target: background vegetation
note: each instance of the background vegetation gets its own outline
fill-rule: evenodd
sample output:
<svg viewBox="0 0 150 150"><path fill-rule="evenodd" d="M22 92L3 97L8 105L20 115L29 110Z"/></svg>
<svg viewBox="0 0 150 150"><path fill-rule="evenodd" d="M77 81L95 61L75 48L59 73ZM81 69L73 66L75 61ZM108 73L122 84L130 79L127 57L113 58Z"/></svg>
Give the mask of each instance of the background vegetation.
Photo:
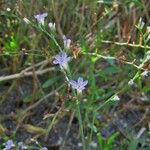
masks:
<svg viewBox="0 0 150 150"><path fill-rule="evenodd" d="M17 146L17 142L23 142L30 149L39 149L45 146L50 150L56 149L69 150L77 150L81 149L92 150L128 150L149 150L150 144L149 130L150 98L150 77L149 79L150 63L149 29L150 21L150 1L146 0L53 0L2 0L0 3L0 103L0 149L4 148L4 143L11 138ZM73 80L81 76L86 80L88 80L88 84L83 92L79 105L79 111L76 107L76 96L73 91L68 85L64 74L59 67L53 64L54 56L60 52L59 45L64 51L63 38L63 34L72 41L69 49L65 49L66 53L73 58L69 63L69 67ZM33 15L47 12L48 16L45 19L45 24L42 29ZM48 25L49 22L56 23L56 30L50 29ZM77 112L81 112L81 121ZM83 127L83 133L78 129ZM30 20L27 23L26 19Z"/></svg>

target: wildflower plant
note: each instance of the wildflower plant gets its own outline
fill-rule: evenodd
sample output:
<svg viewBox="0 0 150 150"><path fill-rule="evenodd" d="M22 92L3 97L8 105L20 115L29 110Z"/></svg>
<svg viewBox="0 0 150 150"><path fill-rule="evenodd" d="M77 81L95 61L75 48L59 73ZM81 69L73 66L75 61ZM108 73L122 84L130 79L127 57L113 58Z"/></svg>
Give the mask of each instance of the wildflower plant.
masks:
<svg viewBox="0 0 150 150"><path fill-rule="evenodd" d="M59 65L61 69L64 73L66 79L68 83L68 85L71 85L72 89L77 90L77 95L74 94L74 92L73 92L74 96L78 97L77 98L76 100L77 112L79 123L80 130L82 142L83 144L83 150L86 150L86 146L84 137L83 126L81 114L80 109L80 100L78 96L79 95L81 95L83 90L84 90L86 85L87 85L88 81L86 80L84 81L82 77L79 77L77 81L73 80L72 81L72 77L70 73L69 68L68 62L69 62L71 58L67 56L68 55L64 52L61 52L54 57L55 59L53 60L53 64Z"/></svg>
<svg viewBox="0 0 150 150"><path fill-rule="evenodd" d="M120 5L117 0L115 3L102 1L102 5L105 9L100 14L93 10L100 10L93 8L97 5L93 5L91 1L86 8L81 6L87 6L87 3L82 2L76 5L76 3L71 6L77 8L76 10L88 11L89 13L83 13L80 20L78 17L79 13L72 13L78 16L71 20L65 14L70 8L66 10L62 9L60 11L60 16L57 12L55 6L59 9L62 5L55 5L54 1L45 1L41 9L43 8L48 10L51 12L55 9L54 15L49 17L50 18L56 19L58 24L56 24L50 20L47 20L48 12L33 15L34 21L28 20L26 17L22 18L26 25L32 26L43 34L39 34L33 30L24 30L24 33L28 33L30 39L35 39L32 46L29 41L27 46L23 43L27 41L26 35L18 45L25 47L25 51L21 51L21 56L17 57L24 60L24 54L27 59L25 65L29 65L31 60L34 63L42 59L34 61L35 57L30 57L30 50L36 49L31 54L37 58L40 49L40 58L44 49L46 55L42 55L46 61L50 59L53 65L58 66L65 79L67 84L57 84L57 81L61 80L60 75L49 79L49 87L54 83L58 86L58 90L61 89L61 92L60 96L58 91L53 93L57 95L64 98L73 99L68 101L63 100L62 106L57 108L62 108L66 106L69 108L69 112L74 112L78 119L79 123L79 131L82 142L81 147L85 150L89 149L90 141L97 139L91 135L100 132L96 125L99 125L99 116L101 115L100 111L103 106L109 107L113 102L118 103L120 99L126 97L126 95L122 97L120 93L128 92L129 86L133 86L132 90L138 87L144 94L149 88L145 86L145 82L150 72L146 65L149 63L150 57L149 45L150 37L150 26L146 28L148 17L140 18L137 24L137 28L138 32L134 30L134 27L128 22L120 22L120 17L117 18L117 26L114 26L114 22L107 25L107 21L101 22L104 19L112 15ZM80 50L81 55L88 55L88 57L84 57L82 63L77 66L72 62L76 61L80 61L79 56L77 59L73 59L69 54L73 53L74 56L78 51L78 47L74 46L70 48L72 41L67 35L61 36L69 30L70 25L74 25L72 29L68 33L68 35L73 34L77 31L76 28L79 27L79 32L83 31L86 33L76 33L74 38L77 39L80 44ZM5 150L14 149L12 148L26 149L26 146L22 144L21 145L17 144L11 140L9 140L1 147ZM44 117L51 116L48 122L53 122L51 123L46 123L48 126L46 135L48 134L52 125L58 122L57 114L59 115L59 111L55 114L44 114ZM47 63L40 66L33 65L33 78L36 73L42 74L43 69L46 68ZM37 85L35 80L33 80L37 86L40 86L40 96L36 96L33 90L33 100L38 97L44 97L47 90L42 91L43 85L41 87L39 81ZM47 150L47 148L43 146L43 147L36 142L34 145L36 144L39 150ZM84 15L89 14L90 4L92 4L92 16L86 16L83 20ZM87 128L86 133L87 140L85 141L84 125ZM82 68L87 76L87 78L81 75ZM55 8L50 9L50 5L46 8L46 3L51 4ZM136 54L141 54L137 56L139 57L143 55L141 59L135 59ZM87 89L87 96L82 100L84 93ZM60 46L56 39L60 40L60 36L62 39ZM116 31L118 35L112 37L108 35L110 34L114 35ZM116 108L116 107L108 111L103 112L113 112ZM116 4L117 4L116 9L109 8ZM134 12L128 20L131 20L132 16L136 17ZM103 54L110 54L115 56L103 56ZM128 65L137 68L132 70ZM131 6L125 8L130 8L130 12L133 12ZM25 15L23 9L20 16ZM125 57L132 53L134 54L130 57ZM100 65L101 61L97 61L99 59L104 59ZM64 97L61 95L63 92L66 92ZM67 86L67 88L62 89L63 85ZM70 4L65 2L65 6L61 8L66 8L66 4ZM113 117L117 115L118 119L120 115L117 113ZM122 46L119 51L117 51L119 46ZM75 37L81 34L81 38ZM138 4L135 3L134 10ZM144 7L144 2L142 5L142 10ZM39 42L39 47L35 45ZM120 76L115 76L120 72ZM144 78L144 83L140 82ZM71 127L70 120L68 126ZM46 43L43 47L43 42L46 42ZM78 74L78 70L80 70L80 75ZM133 25L135 25L135 21L133 21ZM115 27L115 31L111 29ZM57 36L57 28L59 34ZM88 58L85 62L84 58ZM38 91L38 87L34 89ZM72 20L75 20L76 25ZM85 24L84 20L88 21ZM94 142L93 147L96 147ZM30 5L23 5L24 7ZM140 10L141 6L137 8ZM45 39L43 41L39 38ZM120 50L122 50L122 53L120 54ZM126 10L128 13L128 9L124 9ZM145 19L146 23L143 23ZM64 24L68 22L70 24ZM126 31L130 31L127 34ZM46 38L42 35L46 35ZM25 66L21 66L22 69ZM19 71L19 67L16 71ZM123 67L124 71L121 71ZM54 73L50 75L54 76ZM45 139L50 136L48 135ZM132 47L134 47L132 52ZM13 74L15 69L13 69ZM82 111L84 112L82 116ZM119 28L121 24L121 28ZM8 66L6 62L6 66ZM86 66L84 70L84 66ZM103 143L105 143L104 139Z"/></svg>
<svg viewBox="0 0 150 150"><path fill-rule="evenodd" d="M147 63L150 59L149 51L147 51L146 47L148 42L150 38L150 29L149 25L146 29L147 29L146 32L143 32L143 28L145 27L145 23L142 21L142 17L141 19L140 17L138 25L136 26L140 33L140 37L142 38L145 49L144 47L144 56L141 60L141 61L140 65L137 66L137 70L138 69L133 78L129 80L128 84L129 86L134 85L136 85L135 82L138 78L140 85L141 83L141 76L145 77L148 76L149 71L148 69L144 69L143 67L145 63Z"/></svg>
<svg viewBox="0 0 150 150"><path fill-rule="evenodd" d="M72 59L67 53L70 48L71 43L71 39L70 39L65 36L63 36L63 48L61 48L56 40L54 31L56 31L56 24L51 22L50 21L47 25L49 28L48 32L46 26L44 23L45 19L48 15L48 13L42 13L44 14L40 14L34 15L34 18L37 20L38 24L39 25L34 25L26 18L22 19L28 24L31 24L38 29L51 38L56 45L59 51L57 55L55 55L53 61L52 61L54 65L58 65L63 73L64 73L64 75L68 84L68 87L72 89L72 94L76 99L73 103L75 102L76 106L75 110L74 110L77 114L78 119L79 123L80 136L81 136L83 150L87 150L85 140L83 125L83 122L81 112L81 106L82 98L81 96L86 88L88 83L88 80L84 80L83 77L79 77L77 80L73 80L74 78L71 74L69 67L69 63L71 60ZM97 113L102 107L103 106L111 101L119 101L120 99L117 94L115 94L105 102L104 103L103 105L97 106L97 107L94 111L92 120L93 119L91 124L94 125L94 123L96 119L96 115ZM134 84L136 79L141 75L146 76L147 76L148 72L146 71L140 70L141 69L139 66L139 69L137 73L135 75L130 81L129 79L128 85L130 86ZM146 38L149 34L149 28L147 28L147 35L142 33L142 31L145 25L145 24L140 17L139 25L138 23L137 27L144 38L145 45L146 43ZM14 147L13 140L12 142L11 140L6 142L4 150L8 150ZM149 55L147 52L147 54L141 65L143 65L148 59L149 61ZM90 139L89 141L93 140L92 139L92 129L91 127ZM40 145L40 150L47 150L47 148L45 147L41 147ZM25 145L20 145L22 149L26 149L27 148L23 146ZM105 58L107 57L103 57L101 58ZM36 143L37 145L39 144L37 143ZM143 72L142 74L140 73Z"/></svg>
<svg viewBox="0 0 150 150"><path fill-rule="evenodd" d="M72 58L68 56L66 52L62 50L62 49L57 42L52 31L52 33L47 32L44 26L40 26L38 27L40 28L36 27L42 31L52 39L60 51L57 55L54 56L53 64L58 65L64 74L66 79L68 83L69 88L71 84L72 89L77 91L77 95L75 95L75 92L73 92L74 96L76 96L77 97L76 103L77 109L77 113L79 122L81 137L83 145L83 149L86 150L85 139L84 140L83 126L81 114L80 109L80 99L78 99L78 95L78 94L82 94L82 92L85 88L88 82L87 80L84 81L82 77L79 77L77 81L73 80L71 75L68 63L71 59ZM33 16L37 19L38 23L44 25L44 18L49 14L45 13L44 14L40 14ZM67 38L65 37L67 36L63 36L63 39L64 49L67 50L69 49L71 44L71 40ZM51 21L48 25L51 30L54 31L55 29L55 23L51 23ZM44 150L46 149L41 149Z"/></svg>

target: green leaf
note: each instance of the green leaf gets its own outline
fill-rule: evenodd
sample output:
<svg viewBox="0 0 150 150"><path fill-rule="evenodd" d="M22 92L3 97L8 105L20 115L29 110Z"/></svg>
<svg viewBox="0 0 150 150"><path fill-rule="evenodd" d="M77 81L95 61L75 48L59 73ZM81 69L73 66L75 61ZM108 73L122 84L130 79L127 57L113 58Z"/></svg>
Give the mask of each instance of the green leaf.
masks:
<svg viewBox="0 0 150 150"><path fill-rule="evenodd" d="M150 86L148 85L143 87L142 92L150 92Z"/></svg>
<svg viewBox="0 0 150 150"><path fill-rule="evenodd" d="M121 72L120 71L120 69L116 67L112 66L112 67L105 68L103 71L103 73L105 73L107 75L111 75L117 73Z"/></svg>
<svg viewBox="0 0 150 150"><path fill-rule="evenodd" d="M26 103L30 103L32 100L32 95L28 95L30 96L27 96L22 100Z"/></svg>
<svg viewBox="0 0 150 150"><path fill-rule="evenodd" d="M120 132L115 132L117 133L112 134L108 139L107 143L109 148L112 148L114 140L118 137L119 133Z"/></svg>
<svg viewBox="0 0 150 150"><path fill-rule="evenodd" d="M97 133L97 138L99 146L99 149L102 150L104 149L104 140L102 136L101 137L101 133Z"/></svg>
<svg viewBox="0 0 150 150"><path fill-rule="evenodd" d="M48 79L47 81L43 83L42 88L46 88L51 86L52 85L62 77L60 76L56 76L58 77Z"/></svg>
<svg viewBox="0 0 150 150"><path fill-rule="evenodd" d="M28 95L30 96L27 96L22 100L26 103L30 103L32 100L33 99L33 95ZM41 99L43 95L42 92L43 91L38 90L40 91L37 91L35 96L36 100Z"/></svg>
<svg viewBox="0 0 150 150"><path fill-rule="evenodd" d="M137 150L137 146L139 142L138 139L134 138L132 138L129 144L128 149L131 150Z"/></svg>

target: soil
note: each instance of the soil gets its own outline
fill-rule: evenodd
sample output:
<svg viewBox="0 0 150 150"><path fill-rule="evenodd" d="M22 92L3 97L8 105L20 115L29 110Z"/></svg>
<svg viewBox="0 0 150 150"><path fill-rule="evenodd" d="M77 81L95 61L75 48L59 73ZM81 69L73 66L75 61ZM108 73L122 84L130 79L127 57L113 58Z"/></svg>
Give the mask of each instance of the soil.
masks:
<svg viewBox="0 0 150 150"><path fill-rule="evenodd" d="M22 79L17 82L15 87L8 93L9 90L13 83L12 81L8 82L1 86L0 95L2 96L8 94L3 102L0 106L0 123L5 129L5 133L8 137L13 138L12 135L15 135L16 142L22 142L32 146L34 142L30 140L34 138L43 146L46 146L50 150L60 150L60 144L62 141L66 132L70 118L69 114L63 115L49 133L48 136L41 134L41 132L36 130L32 133L30 127L25 127L25 125L32 125L32 127L40 127L43 129L47 129L48 125L51 121L51 120L44 119L45 114L50 113L55 114L58 110L59 102L56 103L56 106L53 106L54 101L54 97L52 96L43 101L38 105L29 111L25 114L22 114L22 110L26 110L31 104L23 103L24 98L32 93L33 89L32 84L32 79ZM100 132L105 139L117 131L121 133L121 138L128 138L128 134L129 132L137 135L141 128L145 128L144 117L146 118L145 114L145 110L139 110L137 106L132 108L128 106L135 106L135 102L127 101L126 102L126 98L131 99L126 95L121 97L122 101L119 101L112 107L107 112L105 111L99 115L97 119L100 124L107 124L107 126L104 126ZM76 117L74 117L70 130L69 134L66 140L64 150L79 150L81 149L80 145L81 141L79 139L79 128L78 121ZM145 131L140 138L149 139L149 138ZM118 139L115 144L119 146L120 140ZM144 146L150 146L149 141ZM3 143L3 138L2 136L0 142ZM27 116L21 121L19 120L25 116ZM142 102L143 107L146 106ZM91 148L96 150L98 148Z"/></svg>

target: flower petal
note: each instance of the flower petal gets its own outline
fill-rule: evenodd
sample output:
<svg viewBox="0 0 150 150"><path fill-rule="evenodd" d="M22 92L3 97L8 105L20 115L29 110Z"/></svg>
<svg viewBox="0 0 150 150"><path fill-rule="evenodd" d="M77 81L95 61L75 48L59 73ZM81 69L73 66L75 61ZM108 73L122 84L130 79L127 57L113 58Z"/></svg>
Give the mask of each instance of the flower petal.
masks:
<svg viewBox="0 0 150 150"><path fill-rule="evenodd" d="M78 79L78 85L82 85L83 83L83 79L84 78L80 77Z"/></svg>
<svg viewBox="0 0 150 150"><path fill-rule="evenodd" d="M39 15L34 15L34 18L39 19Z"/></svg>
<svg viewBox="0 0 150 150"><path fill-rule="evenodd" d="M48 16L48 15L49 14L47 12L40 15L44 18Z"/></svg>
<svg viewBox="0 0 150 150"><path fill-rule="evenodd" d="M63 60L67 58L67 55L64 51L63 53L62 51L61 56Z"/></svg>
<svg viewBox="0 0 150 150"><path fill-rule="evenodd" d="M57 54L55 57L56 60L60 60L61 58L60 54Z"/></svg>
<svg viewBox="0 0 150 150"><path fill-rule="evenodd" d="M85 80L82 85L85 86L88 84L88 80Z"/></svg>
<svg viewBox="0 0 150 150"><path fill-rule="evenodd" d="M70 83L72 85L77 85L77 82L73 80L71 80Z"/></svg>
<svg viewBox="0 0 150 150"><path fill-rule="evenodd" d="M73 89L77 89L78 87L78 85L76 81L72 80L68 83L70 83Z"/></svg>

